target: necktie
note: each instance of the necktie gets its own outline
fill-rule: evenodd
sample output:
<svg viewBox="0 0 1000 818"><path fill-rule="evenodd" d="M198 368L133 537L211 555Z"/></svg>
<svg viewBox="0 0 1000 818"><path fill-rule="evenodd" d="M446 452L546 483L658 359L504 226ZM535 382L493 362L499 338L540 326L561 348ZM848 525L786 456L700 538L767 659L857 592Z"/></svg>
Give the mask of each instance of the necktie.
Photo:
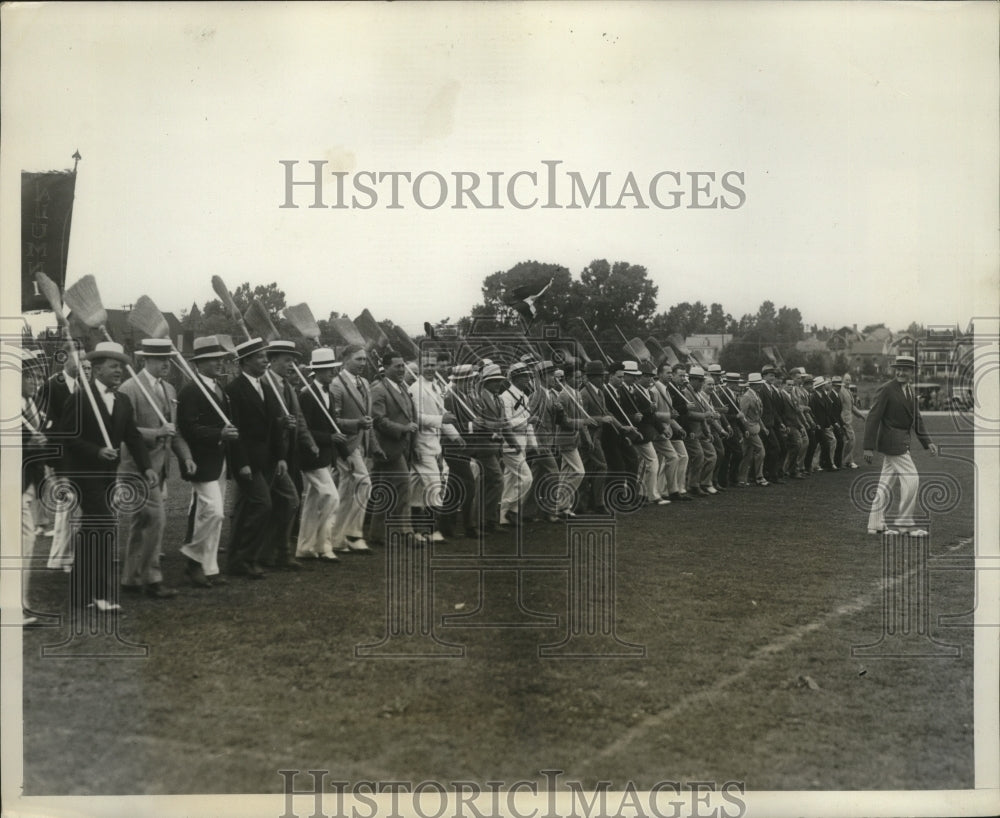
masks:
<svg viewBox="0 0 1000 818"><path fill-rule="evenodd" d="M170 415L170 402L167 393L165 384L162 379L158 379L157 382L159 389L162 403L162 407L164 410L164 415L169 421Z"/></svg>
<svg viewBox="0 0 1000 818"><path fill-rule="evenodd" d="M912 400L909 384L904 387L904 392L907 402L911 402Z"/></svg>
<svg viewBox="0 0 1000 818"><path fill-rule="evenodd" d="M33 431L40 431L41 427L41 420L34 403L31 398L26 398L23 412L31 426Z"/></svg>

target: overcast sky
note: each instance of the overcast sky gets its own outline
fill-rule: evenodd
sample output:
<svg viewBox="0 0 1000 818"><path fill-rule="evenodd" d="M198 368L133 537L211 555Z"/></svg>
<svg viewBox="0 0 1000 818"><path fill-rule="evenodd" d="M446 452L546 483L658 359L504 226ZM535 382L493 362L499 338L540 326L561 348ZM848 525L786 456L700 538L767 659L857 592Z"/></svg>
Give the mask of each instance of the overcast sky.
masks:
<svg viewBox="0 0 1000 818"><path fill-rule="evenodd" d="M996 4L748 3L723 4L330 5L51 5L4 8L2 35L4 314L17 313L18 171L69 168L73 151L81 151L67 281L94 274L108 308L134 302L141 293L174 312L213 297L209 278L218 273L230 284L279 282L290 304L306 301L321 318L332 309L354 316L364 308L416 331L424 321L465 315L479 299L482 278L527 259L559 263L577 274L594 257L643 264L659 288L659 310L683 300L720 303L737 318L766 299L800 309L806 324L966 324L973 315L998 315L998 45ZM348 205L356 172L440 173L450 188L443 206L421 208L403 180L397 209L391 208L389 179L377 185L378 203L372 208L310 208L312 191L295 188L296 209L285 208L284 160L297 161L296 179L311 179L310 160L324 160L324 205L336 202L334 170L343 171ZM557 204L570 203L570 170L589 185L607 171L608 204L615 204L631 172L640 195L622 198L624 209L546 208L545 160L558 161ZM500 209L455 209L454 173L478 173L480 201L490 201L490 172L500 173ZM661 210L649 199L649 181L664 170L681 174L681 207ZM699 200L742 206L692 209L691 172L717 175ZM506 197L509 177L521 170L538 173L538 189L519 176L514 198L539 204L521 211ZM437 200L436 177L426 176L421 191L426 205ZM660 176L659 199L668 205L673 177ZM731 170L730 182L743 196L720 187L720 177Z"/></svg>

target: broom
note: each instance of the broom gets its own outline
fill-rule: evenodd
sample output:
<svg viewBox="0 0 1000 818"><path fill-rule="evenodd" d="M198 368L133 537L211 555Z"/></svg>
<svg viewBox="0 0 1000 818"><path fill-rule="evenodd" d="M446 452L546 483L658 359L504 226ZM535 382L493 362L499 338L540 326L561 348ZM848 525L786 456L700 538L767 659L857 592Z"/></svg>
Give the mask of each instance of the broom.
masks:
<svg viewBox="0 0 1000 818"><path fill-rule="evenodd" d="M664 348L659 341L651 336L645 342L647 347L655 357L657 365L661 365L665 362L672 366L680 362L673 350L668 347Z"/></svg>
<svg viewBox="0 0 1000 818"><path fill-rule="evenodd" d="M667 342L675 351L680 357L685 358L691 363L701 365L701 362L697 355L690 351L686 345L686 339L678 333L673 333L667 337Z"/></svg>
<svg viewBox="0 0 1000 818"><path fill-rule="evenodd" d="M107 312L103 307L94 276L85 275L64 292L64 302L81 321L88 326L98 328L108 342L114 342L106 328ZM136 384L163 426L168 425L168 421L130 364L126 364L127 371Z"/></svg>
<svg viewBox="0 0 1000 818"><path fill-rule="evenodd" d="M586 330L597 349L599 353L606 363L610 364L611 360L601 347L590 327L582 317L577 317L578 320Z"/></svg>
<svg viewBox="0 0 1000 818"><path fill-rule="evenodd" d="M213 288L223 305L225 309L247 337L249 341L251 336L242 315L224 282L218 275L212 275L211 282Z"/></svg>
<svg viewBox="0 0 1000 818"><path fill-rule="evenodd" d="M155 304L148 296L141 295L128 316L129 323L152 338L169 338L169 328L165 318ZM225 424L231 426L233 425L199 377L194 373L190 365L179 352L171 340L171 350L179 363L184 374L196 385Z"/></svg>
<svg viewBox="0 0 1000 818"><path fill-rule="evenodd" d="M249 338L250 334L248 327L252 327L257 336L268 342L278 339L280 335L271 320L267 311L256 298L251 303L243 317L242 325ZM285 415L292 416L278 389L272 371L268 368L266 372L266 378ZM301 379L302 375L293 362L293 367ZM232 306L235 308L235 301Z"/></svg>
<svg viewBox="0 0 1000 818"><path fill-rule="evenodd" d="M71 352L77 371L82 373L78 354L75 343L72 343L68 322L63 312L62 298L58 286L48 276L41 272L36 272L35 277L39 290L47 300L59 324L65 331L67 337L70 341ZM106 448L113 448L103 418L98 409L95 398L88 379L81 374L79 378L96 419Z"/></svg>
<svg viewBox="0 0 1000 818"><path fill-rule="evenodd" d="M319 347L320 329L311 310L305 302L291 307L286 307L283 311L284 316L303 337L311 340ZM314 397L320 409L337 434L343 434L320 398L314 381L306 380L293 362L293 366L306 387Z"/></svg>

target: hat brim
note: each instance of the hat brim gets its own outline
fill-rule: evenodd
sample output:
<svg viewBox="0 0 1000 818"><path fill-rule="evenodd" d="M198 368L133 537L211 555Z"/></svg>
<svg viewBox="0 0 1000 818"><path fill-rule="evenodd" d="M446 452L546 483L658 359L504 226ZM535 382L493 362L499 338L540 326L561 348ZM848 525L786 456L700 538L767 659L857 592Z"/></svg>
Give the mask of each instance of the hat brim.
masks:
<svg viewBox="0 0 1000 818"><path fill-rule="evenodd" d="M191 359L193 361L200 361L224 358L234 354L225 350L209 352L193 355Z"/></svg>
<svg viewBox="0 0 1000 818"><path fill-rule="evenodd" d="M109 359L115 360L126 365L131 364L131 360L123 354L115 352L101 351L90 351L84 358L94 364L100 360Z"/></svg>

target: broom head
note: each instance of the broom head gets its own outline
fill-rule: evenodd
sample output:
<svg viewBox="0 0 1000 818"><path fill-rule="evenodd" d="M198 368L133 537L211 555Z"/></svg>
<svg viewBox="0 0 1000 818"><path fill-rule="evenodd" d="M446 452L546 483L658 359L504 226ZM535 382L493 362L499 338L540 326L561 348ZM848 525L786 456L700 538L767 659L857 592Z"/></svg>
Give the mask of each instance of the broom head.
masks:
<svg viewBox="0 0 1000 818"><path fill-rule="evenodd" d="M365 308L358 317L354 319L354 323L366 338L373 343L377 349L381 349L391 346L390 339L382 328L377 322L369 310Z"/></svg>
<svg viewBox="0 0 1000 818"><path fill-rule="evenodd" d="M626 349L640 360L652 360L652 356L649 350L641 339L637 338L632 338L625 346Z"/></svg>
<svg viewBox="0 0 1000 818"><path fill-rule="evenodd" d="M104 325L107 320L107 313L103 307L94 277L90 275L85 275L64 292L64 302L78 320L90 327L98 327Z"/></svg>
<svg viewBox="0 0 1000 818"><path fill-rule="evenodd" d="M347 345L356 345L367 348L368 344L366 340L362 334L350 319L345 317L332 318L330 323L337 332L344 340Z"/></svg>
<svg viewBox="0 0 1000 818"><path fill-rule="evenodd" d="M128 322L151 338L169 338L169 329L166 319L154 303L148 296L142 295L136 302L128 316Z"/></svg>
<svg viewBox="0 0 1000 818"><path fill-rule="evenodd" d="M391 328L393 333L392 345L408 359L416 359L420 353L415 343L401 327L395 325Z"/></svg>
<svg viewBox="0 0 1000 818"><path fill-rule="evenodd" d="M268 342L278 339L280 336L267 311L258 300L254 298L243 317L248 328L252 334Z"/></svg>
<svg viewBox="0 0 1000 818"><path fill-rule="evenodd" d="M301 304L287 307L282 310L284 316L295 328L303 337L308 338L314 341L318 344L321 335L319 326L310 308L305 302Z"/></svg>
<svg viewBox="0 0 1000 818"><path fill-rule="evenodd" d="M212 286L217 295L225 308L233 318L241 318L240 313L230 293L223 280L217 275L213 275L211 279Z"/></svg>
<svg viewBox="0 0 1000 818"><path fill-rule="evenodd" d="M35 272L35 278L39 290L45 298L60 324L65 324L66 320L63 310L62 297L58 285L43 272Z"/></svg>

